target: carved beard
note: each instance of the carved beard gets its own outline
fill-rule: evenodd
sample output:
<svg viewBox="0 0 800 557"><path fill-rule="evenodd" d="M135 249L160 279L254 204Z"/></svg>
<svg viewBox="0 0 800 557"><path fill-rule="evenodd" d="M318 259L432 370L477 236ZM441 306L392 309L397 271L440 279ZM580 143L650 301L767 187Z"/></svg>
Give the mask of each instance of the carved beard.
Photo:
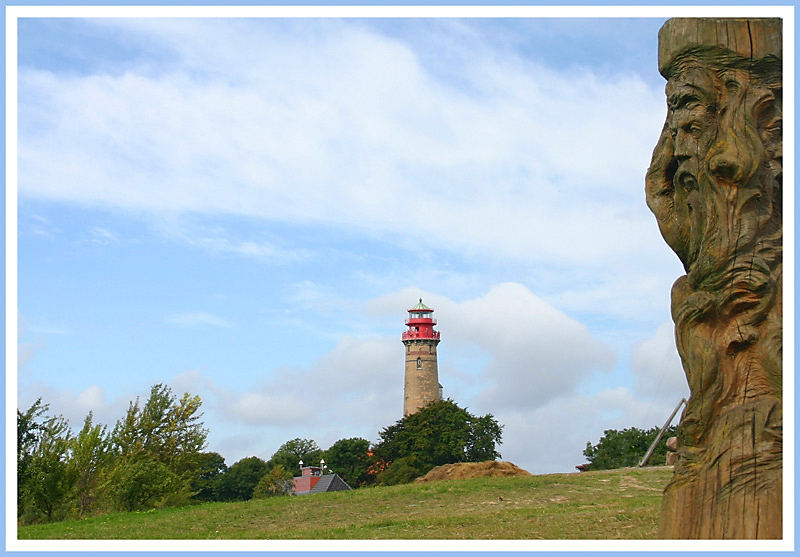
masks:
<svg viewBox="0 0 800 557"><path fill-rule="evenodd" d="M780 293L782 284L781 102L780 90L750 81L749 72L736 67L714 71L694 57L679 60L667 84L669 111L646 178L647 203L656 217L663 237L680 258L688 275L677 280L672 291L672 315L676 325L676 340L692 395L681 427L688 433L692 422L707 423L708 415L701 402L709 396L722 402L742 398L740 378L727 364L747 357L754 350L760 351L768 369L758 369L759 384L745 387L752 395L754 387L761 395L780 391L781 351Z"/></svg>

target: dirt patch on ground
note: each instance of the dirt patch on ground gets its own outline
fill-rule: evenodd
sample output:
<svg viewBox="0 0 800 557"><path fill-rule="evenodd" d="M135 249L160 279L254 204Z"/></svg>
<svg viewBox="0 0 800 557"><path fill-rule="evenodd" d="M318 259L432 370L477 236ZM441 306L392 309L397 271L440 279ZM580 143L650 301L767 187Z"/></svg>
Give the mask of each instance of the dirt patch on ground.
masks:
<svg viewBox="0 0 800 557"><path fill-rule="evenodd" d="M509 462L497 461L485 461L477 463L462 463L442 465L432 469L426 475L416 479L415 482L423 482L474 478L481 477L512 476L530 476L530 473Z"/></svg>
<svg viewBox="0 0 800 557"><path fill-rule="evenodd" d="M663 490L661 487L656 488L643 485L637 481L637 479L631 476L620 476L620 488L623 489L631 488L650 491L659 492Z"/></svg>

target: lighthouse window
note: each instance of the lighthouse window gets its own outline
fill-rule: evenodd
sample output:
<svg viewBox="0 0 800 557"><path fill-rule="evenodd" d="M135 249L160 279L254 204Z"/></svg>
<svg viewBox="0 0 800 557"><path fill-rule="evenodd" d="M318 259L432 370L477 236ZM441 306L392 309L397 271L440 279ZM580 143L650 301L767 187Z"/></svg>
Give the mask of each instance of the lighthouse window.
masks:
<svg viewBox="0 0 800 557"><path fill-rule="evenodd" d="M417 358L417 369L422 369L422 362L421 358Z"/></svg>

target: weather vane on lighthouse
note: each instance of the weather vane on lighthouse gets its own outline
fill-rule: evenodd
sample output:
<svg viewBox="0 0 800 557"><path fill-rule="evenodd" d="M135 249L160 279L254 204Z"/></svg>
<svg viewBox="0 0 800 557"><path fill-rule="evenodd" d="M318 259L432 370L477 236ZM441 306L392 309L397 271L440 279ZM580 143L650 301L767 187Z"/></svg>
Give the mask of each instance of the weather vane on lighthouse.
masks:
<svg viewBox="0 0 800 557"><path fill-rule="evenodd" d="M440 341L440 333L433 329L437 322L431 317L434 310L423 304L421 297L418 304L408 310L409 316L406 322L408 329L402 333L402 341L405 347L404 417L431 403L442 399L442 387L438 382L437 346Z"/></svg>

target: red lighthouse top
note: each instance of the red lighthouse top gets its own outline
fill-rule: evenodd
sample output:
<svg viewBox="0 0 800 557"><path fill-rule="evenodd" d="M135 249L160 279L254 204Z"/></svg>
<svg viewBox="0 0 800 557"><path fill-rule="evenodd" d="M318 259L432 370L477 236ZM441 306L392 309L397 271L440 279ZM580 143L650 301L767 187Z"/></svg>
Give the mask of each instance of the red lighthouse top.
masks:
<svg viewBox="0 0 800 557"><path fill-rule="evenodd" d="M402 337L402 341L419 339L426 340L440 340L440 332L432 330L437 322L431 317L434 310L423 304L421 297L418 304L408 310L410 316L406 321L409 330L404 331Z"/></svg>

